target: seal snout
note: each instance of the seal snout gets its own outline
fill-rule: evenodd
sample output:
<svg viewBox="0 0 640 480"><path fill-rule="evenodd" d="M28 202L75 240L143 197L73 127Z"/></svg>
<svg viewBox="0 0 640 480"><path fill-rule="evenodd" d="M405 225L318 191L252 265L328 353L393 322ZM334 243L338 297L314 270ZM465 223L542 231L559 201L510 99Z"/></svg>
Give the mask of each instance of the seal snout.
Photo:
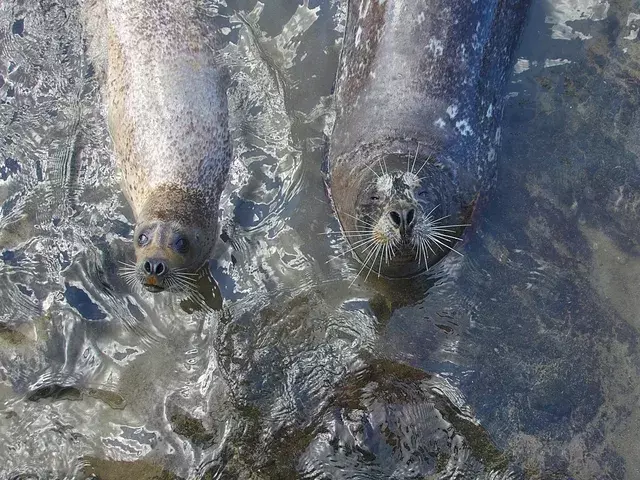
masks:
<svg viewBox="0 0 640 480"><path fill-rule="evenodd" d="M165 276L168 269L165 262L160 259L148 259L144 262L143 266L145 273L149 275L153 275L159 277Z"/></svg>
<svg viewBox="0 0 640 480"><path fill-rule="evenodd" d="M143 263L143 269L145 274L145 278L143 284L146 290L155 293L164 290L163 282L169 271L167 264L164 260L157 258L148 258Z"/></svg>
<svg viewBox="0 0 640 480"><path fill-rule="evenodd" d="M403 209L395 209L390 211L388 215L390 220L394 227L398 229L400 233L403 237L410 231L415 221L415 208L411 207Z"/></svg>

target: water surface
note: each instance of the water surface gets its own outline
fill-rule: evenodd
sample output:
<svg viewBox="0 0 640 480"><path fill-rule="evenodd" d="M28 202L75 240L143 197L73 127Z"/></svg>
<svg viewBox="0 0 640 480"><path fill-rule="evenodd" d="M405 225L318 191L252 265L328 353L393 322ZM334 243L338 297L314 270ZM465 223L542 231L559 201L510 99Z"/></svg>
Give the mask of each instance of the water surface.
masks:
<svg viewBox="0 0 640 480"><path fill-rule="evenodd" d="M74 1L4 1L0 11L0 479L236 478L241 479L423 479L427 478L640 479L639 286L639 195L640 1L535 0L509 88L503 124L498 181L460 248L465 257L451 257L427 278L409 282L354 279L359 267L349 256L337 230L319 170L332 124L331 92L344 24L344 6L336 1L229 1L225 7L203 2L203 13L214 17L228 37L224 52L233 72L230 99L235 155L231 181L222 203L224 232L197 295L185 298L131 291L118 275L119 262L131 260L132 214L118 186L98 83L85 47L79 7Z"/></svg>

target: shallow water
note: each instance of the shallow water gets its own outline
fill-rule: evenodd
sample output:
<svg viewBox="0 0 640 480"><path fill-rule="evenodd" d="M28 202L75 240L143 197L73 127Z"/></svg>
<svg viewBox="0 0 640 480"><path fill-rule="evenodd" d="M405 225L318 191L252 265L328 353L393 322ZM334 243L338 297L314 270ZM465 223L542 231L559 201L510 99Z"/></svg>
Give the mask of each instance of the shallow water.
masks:
<svg viewBox="0 0 640 480"><path fill-rule="evenodd" d="M97 81L84 47L76 2L8 0L0 6L0 345L0 479L143 479L147 478L330 479L447 478L640 479L640 352L637 345L640 326L639 186L640 1L535 0L508 92L499 157L499 180L460 248L465 257L451 257L428 278L410 283L354 280L358 265L346 255L326 262L347 248L339 235L320 235L337 229L322 183L320 167L332 123L331 90L345 17L338 2L231 1L223 9L204 4L228 30L226 54L233 67L230 99L236 158L222 213L225 231L209 267L214 281L203 277L198 295L188 299L130 291L118 275L118 264L131 258L132 217L117 182Z"/></svg>

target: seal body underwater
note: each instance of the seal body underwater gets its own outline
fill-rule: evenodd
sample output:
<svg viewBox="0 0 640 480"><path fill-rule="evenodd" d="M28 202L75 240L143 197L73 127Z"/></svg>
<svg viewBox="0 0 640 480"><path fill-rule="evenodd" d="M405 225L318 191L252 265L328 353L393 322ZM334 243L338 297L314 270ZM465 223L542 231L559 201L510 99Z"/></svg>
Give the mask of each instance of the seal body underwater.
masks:
<svg viewBox="0 0 640 480"><path fill-rule="evenodd" d="M418 274L436 263L453 249L479 195L489 188L495 177L496 149L499 141L504 89L513 65L514 55L529 10L530 0L349 0L347 22L335 88L336 118L328 152L327 183L341 226L364 270L388 277L403 277Z"/></svg>
<svg viewBox="0 0 640 480"><path fill-rule="evenodd" d="M215 38L199 19L203 17L193 0L104 0L100 7L104 13L103 40L107 54L104 64L104 83L109 125L125 194L133 210L136 221L134 236L137 263L125 268L125 277L132 283L141 283L148 291L180 290L189 285L190 275L207 261L217 236L219 200L227 179L232 157L232 149L229 131L225 71L219 64Z"/></svg>

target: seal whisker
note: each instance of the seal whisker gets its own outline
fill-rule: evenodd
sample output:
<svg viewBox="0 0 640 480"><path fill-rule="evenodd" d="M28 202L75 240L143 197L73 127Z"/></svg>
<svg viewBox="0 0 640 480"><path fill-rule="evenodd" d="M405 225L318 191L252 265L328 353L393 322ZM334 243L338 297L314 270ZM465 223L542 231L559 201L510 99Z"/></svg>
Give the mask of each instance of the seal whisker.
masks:
<svg viewBox="0 0 640 480"><path fill-rule="evenodd" d="M383 251L385 263L388 264L390 263L392 256L392 251L393 247L392 242L387 242L384 246L384 253ZM380 276L382 268L381 264L379 268L378 275ZM381 257L381 261L382 263L382 259Z"/></svg>
<svg viewBox="0 0 640 480"><path fill-rule="evenodd" d="M379 279L381 273L382 267L383 256L384 257L382 250L379 253L380 260L379 258L379 266L377 271L377 275ZM386 249L386 244L384 245L385 249Z"/></svg>
<svg viewBox="0 0 640 480"><path fill-rule="evenodd" d="M438 239L430 235L429 239L435 243L443 249L449 249L449 250L454 252L461 256L465 256L463 254L457 251L457 250Z"/></svg>
<svg viewBox="0 0 640 480"><path fill-rule="evenodd" d="M426 165L428 164L432 157L430 155L423 163L419 170L416 172L415 173L416 176L420 175L419 174Z"/></svg>
<svg viewBox="0 0 640 480"><path fill-rule="evenodd" d="M439 205L434 206L425 216L428 221L430 221L432 213L441 205L437 204Z"/></svg>
<svg viewBox="0 0 640 480"><path fill-rule="evenodd" d="M139 284L138 279L136 276L130 275L132 276L123 277L125 281L125 282L134 292L138 293L140 290L140 282Z"/></svg>
<svg viewBox="0 0 640 480"><path fill-rule="evenodd" d="M325 263L329 263L332 260L340 258L340 257L352 252L357 249L361 247L367 246L367 249L364 250L363 253L368 249L369 244L375 244L376 240L372 238L371 239L359 240L351 245L349 249L337 255L333 256Z"/></svg>
<svg viewBox="0 0 640 480"><path fill-rule="evenodd" d="M121 265L119 268L120 271L128 271L137 270L137 265L135 264L130 264L122 262L118 262L122 264Z"/></svg>
<svg viewBox="0 0 640 480"><path fill-rule="evenodd" d="M462 240L461 238L451 235L449 235L437 232L430 232L430 234L434 237L436 237L442 239L452 239L460 241Z"/></svg>
<svg viewBox="0 0 640 480"><path fill-rule="evenodd" d="M427 237L423 239L426 249L425 250L425 256L427 256L428 251L432 251L431 252L435 257L436 253L435 250L432 248L429 236L427 236Z"/></svg>
<svg viewBox="0 0 640 480"><path fill-rule="evenodd" d="M373 228L375 228L376 225L372 223L366 221L355 216L349 214L345 212L337 212L340 214L346 215L346 216L361 222L364 224Z"/></svg>
<svg viewBox="0 0 640 480"><path fill-rule="evenodd" d="M369 270L366 276L365 277L365 281L366 281L373 270L377 256L379 252L382 247L382 244L378 244L376 248L372 251L373 255L371 259L371 263L369 265Z"/></svg>
<svg viewBox="0 0 640 480"><path fill-rule="evenodd" d="M125 273L121 273L120 276L126 282L135 282L138 278L137 272L127 272Z"/></svg>
<svg viewBox="0 0 640 480"><path fill-rule="evenodd" d="M376 250L375 248L375 244L374 243L373 248L371 246L367 247L367 250L370 250L363 263L361 268L356 276L350 285L351 287L367 266L368 261L369 261Z"/></svg>
<svg viewBox="0 0 640 480"><path fill-rule="evenodd" d="M433 231L455 233L455 228L459 227L463 227L466 225L447 225L441 226L433 225L429 225L429 229Z"/></svg>
<svg viewBox="0 0 640 480"><path fill-rule="evenodd" d="M448 215L435 219L433 219L428 217L428 220L433 223L437 223L442 221L443 220L450 217L450 215Z"/></svg>
<svg viewBox="0 0 640 480"><path fill-rule="evenodd" d="M192 276L187 276L182 273L175 273L174 271L174 274L170 276L171 279L182 284L195 285L196 285L197 278Z"/></svg>
<svg viewBox="0 0 640 480"><path fill-rule="evenodd" d="M416 256L418 257L418 264L420 265L422 262L422 258L424 257L425 266L427 271L428 271L428 255L427 251L428 245L428 241L425 239L419 239L418 246L418 251Z"/></svg>
<svg viewBox="0 0 640 480"><path fill-rule="evenodd" d="M385 245L385 260L387 264L389 264L392 257L392 245L390 242Z"/></svg>
<svg viewBox="0 0 640 480"><path fill-rule="evenodd" d="M177 293L185 294L189 294L193 293L196 289L193 286L189 285L185 285L175 282L171 290Z"/></svg>
<svg viewBox="0 0 640 480"><path fill-rule="evenodd" d="M175 281L181 284L195 287L198 275L194 273L190 273L178 270L174 271L174 275L172 277Z"/></svg>
<svg viewBox="0 0 640 480"><path fill-rule="evenodd" d="M368 165L365 165L370 171L375 174L377 178L380 178L380 175L372 168Z"/></svg>
<svg viewBox="0 0 640 480"><path fill-rule="evenodd" d="M413 173L413 172L418 155L420 144L418 141L415 154L413 160L413 162L410 169L409 168L409 159L407 162L407 172L409 172Z"/></svg>
<svg viewBox="0 0 640 480"><path fill-rule="evenodd" d="M195 285L182 278L178 276L173 276L168 279L168 288L171 292L177 290L177 293L190 293L196 290Z"/></svg>
<svg viewBox="0 0 640 480"><path fill-rule="evenodd" d="M318 233L318 235L326 235L324 236L333 235L340 235L341 233L350 234L350 236L359 235L369 235L373 234L374 229L369 229L371 230L354 230L338 232L326 232Z"/></svg>
<svg viewBox="0 0 640 480"><path fill-rule="evenodd" d="M187 294L191 293L193 289L192 289L190 285L180 283L176 278L172 279L171 284L168 288L169 291L179 294Z"/></svg>
<svg viewBox="0 0 640 480"><path fill-rule="evenodd" d="M378 161L379 164L383 173L383 175L388 175L388 173L386 163L383 158L379 158Z"/></svg>
<svg viewBox="0 0 640 480"><path fill-rule="evenodd" d="M447 228L438 228L431 226L428 227L429 232L446 233L451 234L453 234L457 231L456 230Z"/></svg>
<svg viewBox="0 0 640 480"><path fill-rule="evenodd" d="M121 279L122 278L126 281L134 281L137 279L137 275L133 274L128 274L126 275L121 275Z"/></svg>
<svg viewBox="0 0 640 480"><path fill-rule="evenodd" d="M426 270L428 271L428 258L427 251L425 245L421 244L421 248L423 251L424 261ZM426 245L428 248L428 243Z"/></svg>
<svg viewBox="0 0 640 480"><path fill-rule="evenodd" d="M418 245L417 253L416 255L418 259L418 264L420 265L422 262L422 258L424 250L424 246L422 241Z"/></svg>
<svg viewBox="0 0 640 480"><path fill-rule="evenodd" d="M184 276L196 278L200 275L196 272L190 272L185 268L176 268L175 270L174 268L174 273L179 274L180 276Z"/></svg>
<svg viewBox="0 0 640 480"><path fill-rule="evenodd" d="M354 242L352 242L352 246L355 246L356 248L361 245L369 243L373 243L376 242L376 239L372 236L367 237L369 238L359 239Z"/></svg>

